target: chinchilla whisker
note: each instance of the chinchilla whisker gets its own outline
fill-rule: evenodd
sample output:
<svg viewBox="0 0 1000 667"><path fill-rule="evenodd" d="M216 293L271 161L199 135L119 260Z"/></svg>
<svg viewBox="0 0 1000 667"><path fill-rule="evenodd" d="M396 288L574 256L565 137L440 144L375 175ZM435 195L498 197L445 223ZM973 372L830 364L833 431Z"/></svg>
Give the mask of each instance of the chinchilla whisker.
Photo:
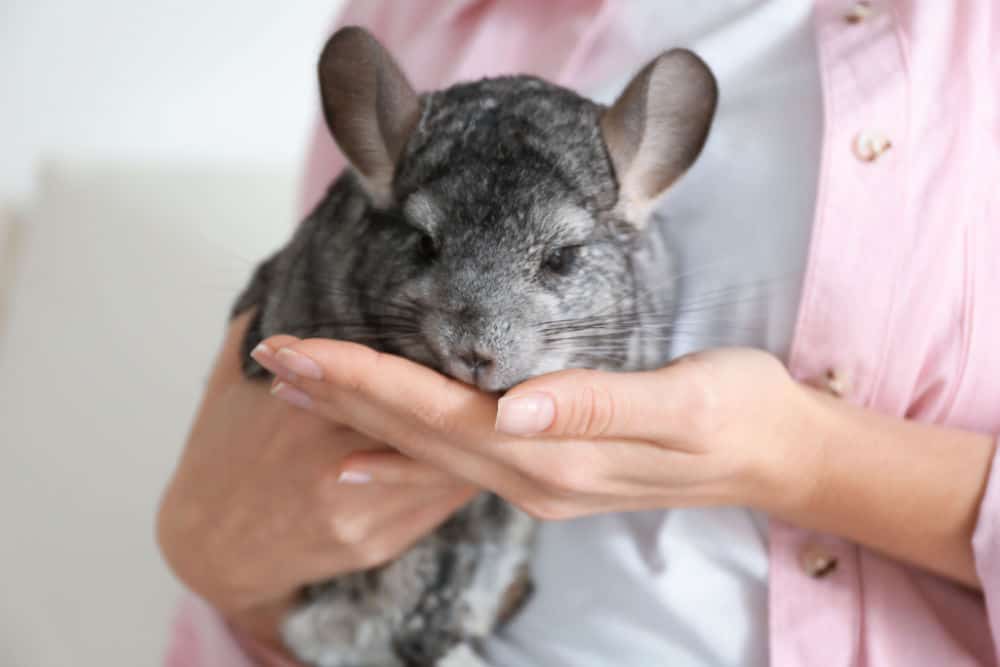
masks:
<svg viewBox="0 0 1000 667"><path fill-rule="evenodd" d="M647 324L666 324L679 326L683 326L693 324L732 324L736 325L748 323L763 325L769 320L764 314L756 314L751 317L745 318L738 318L722 313L714 312L707 310L694 311L691 313L684 313L685 317L681 317L669 321L665 320L653 320L647 321Z"/></svg>
<svg viewBox="0 0 1000 667"><path fill-rule="evenodd" d="M623 344L624 336L618 335L609 335L597 334L587 335L581 334L570 336L553 336L543 337L543 340L548 343L571 344L569 343L577 344L583 342L594 341L603 343L606 341L615 344Z"/></svg>
<svg viewBox="0 0 1000 667"><path fill-rule="evenodd" d="M230 284L223 284L199 282L198 289L212 292L213 293L221 293L231 295L238 291Z"/></svg>
<svg viewBox="0 0 1000 667"><path fill-rule="evenodd" d="M412 327L415 331L420 323L418 319L399 316L366 313L362 313L363 319L358 320L332 317L300 321L299 325L312 325L346 327L382 329L388 327L400 326L405 327Z"/></svg>
<svg viewBox="0 0 1000 667"><path fill-rule="evenodd" d="M762 294L754 295L734 295L736 294L724 295L714 295L716 296L698 298L687 301L679 305L675 312L680 313L688 312L710 308L716 308L731 307L746 304L764 304L771 298L767 295Z"/></svg>
<svg viewBox="0 0 1000 667"><path fill-rule="evenodd" d="M789 280L798 275L795 271L761 279L736 283L705 290L701 290L681 300L683 304L694 303L707 298L720 297L736 293L744 294L749 290L757 288L773 288L788 289L793 287L797 284ZM673 287L679 277L690 277L691 272L672 276L667 283L651 287L647 286L637 291L637 300L641 302L650 298L659 290ZM771 295L765 290L757 290L752 293L755 298L765 298Z"/></svg>
<svg viewBox="0 0 1000 667"><path fill-rule="evenodd" d="M774 297L773 289L787 290L791 289L793 285L780 283L770 280L762 280L730 285L699 291L682 300L682 304L696 303L713 299L727 298L736 295L745 298L756 300Z"/></svg>
<svg viewBox="0 0 1000 667"><path fill-rule="evenodd" d="M623 348L615 348L611 349L597 349L577 350L573 351L580 356L585 358L591 361L619 363L623 362L627 357L627 351Z"/></svg>
<svg viewBox="0 0 1000 667"><path fill-rule="evenodd" d="M594 359L602 359L606 360L612 358L624 359L628 351L624 348L594 348L580 349L564 350L557 348L545 348L552 353L571 352L576 358L584 357Z"/></svg>
<svg viewBox="0 0 1000 667"><path fill-rule="evenodd" d="M332 329L344 335L355 337L397 339L405 337L418 337L422 334L416 323L412 321L393 322L389 321L369 322L354 322L335 319L327 319L325 320L312 320L289 324L285 328L290 332L306 332L324 329Z"/></svg>
<svg viewBox="0 0 1000 667"><path fill-rule="evenodd" d="M219 239L211 236L202 229L196 232L201 238L201 243L211 246L229 259L236 260L242 264L244 268L251 269L260 262L260 258L251 258L243 255L235 251L229 244L225 243Z"/></svg>
<svg viewBox="0 0 1000 667"><path fill-rule="evenodd" d="M674 329L710 324L724 326L730 326L754 328L765 325L768 321L766 317L762 316L746 319L733 317L721 314L716 315L709 312L697 311L703 313L694 317L672 318L649 318L637 323L636 326L642 328L659 328L666 327Z"/></svg>
<svg viewBox="0 0 1000 667"><path fill-rule="evenodd" d="M617 325L626 326L640 321L641 317L637 312L628 312L610 315L592 315L583 317L544 321L539 323L540 327L546 330L576 329L586 327Z"/></svg>
<svg viewBox="0 0 1000 667"><path fill-rule="evenodd" d="M373 332L369 333L355 333L350 336L349 340L364 342L372 341L376 342L389 341L402 341L415 340L417 336L410 334L396 334L389 332L380 332L378 333ZM312 330L307 328L299 331L306 332ZM333 338L336 339L335 335Z"/></svg>
<svg viewBox="0 0 1000 667"><path fill-rule="evenodd" d="M591 340L612 338L617 340L639 333L645 341L670 341L679 334L697 335L707 340L728 341L726 334L736 332L752 332L758 330L758 326L741 322L736 323L716 320L704 320L700 322L687 322L682 324L666 321L659 325L646 323L626 327L574 332L553 332L542 334L546 343L566 345L577 344ZM727 330L723 333L706 332L693 325L700 324L723 324Z"/></svg>
<svg viewBox="0 0 1000 667"><path fill-rule="evenodd" d="M668 277L666 286L672 287L686 279L705 274L712 275L717 273L718 268L735 259L723 259L701 265L697 267L676 273ZM779 284L787 284L787 282L801 277L803 270L793 270L750 281L738 283L734 286L743 288L756 285ZM646 287L647 292L651 289Z"/></svg>
<svg viewBox="0 0 1000 667"><path fill-rule="evenodd" d="M547 321L539 323L539 328L545 336L593 330L609 331L614 330L626 334L637 327L672 326L677 319L688 315L746 303L750 304L766 298L767 294L758 294L748 297L740 292L737 297L739 287L733 286L707 292L695 299L688 301L670 313L657 312L640 306L628 311L617 313L595 313L586 317ZM723 319L700 320L725 324Z"/></svg>
<svg viewBox="0 0 1000 667"><path fill-rule="evenodd" d="M724 304L706 304L701 306L679 310L670 317L671 320L678 319L688 320L690 315L699 318L713 318L717 315L722 316L720 309L724 308ZM659 320L668 319L658 316L652 316ZM744 302L739 302L750 304L751 302L748 301ZM735 304L727 304L731 307Z"/></svg>
<svg viewBox="0 0 1000 667"><path fill-rule="evenodd" d="M543 337L543 342L550 344L556 344L567 345L572 344L576 345L587 344L596 344L605 345L609 344L616 345L624 345L626 340L624 336L590 335L576 335L578 336L555 337Z"/></svg>

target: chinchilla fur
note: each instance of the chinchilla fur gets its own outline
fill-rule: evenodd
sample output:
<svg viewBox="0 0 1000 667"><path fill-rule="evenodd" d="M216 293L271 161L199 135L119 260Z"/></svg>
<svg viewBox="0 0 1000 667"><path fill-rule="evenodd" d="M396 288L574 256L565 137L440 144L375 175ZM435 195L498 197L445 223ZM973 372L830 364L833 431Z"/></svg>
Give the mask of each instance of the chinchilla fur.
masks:
<svg viewBox="0 0 1000 667"><path fill-rule="evenodd" d="M535 375L575 367L632 371L664 365L674 303L672 258L657 221L650 213L654 201L696 160L707 135L718 97L713 76L696 55L679 49L662 54L639 72L611 108L599 105L561 87L525 75L488 79L417 95L389 54L362 28L345 28L332 37L320 59L319 76L326 118L335 139L351 163L284 247L260 265L233 312L256 309L243 346L245 373L252 378L266 374L248 355L258 342L277 333L350 340L408 358L491 392L501 391ZM398 667L477 664L475 644L515 611L528 590L534 520L496 496L484 493L397 559L384 566L310 585L282 628L287 645L304 662L322 667Z"/></svg>

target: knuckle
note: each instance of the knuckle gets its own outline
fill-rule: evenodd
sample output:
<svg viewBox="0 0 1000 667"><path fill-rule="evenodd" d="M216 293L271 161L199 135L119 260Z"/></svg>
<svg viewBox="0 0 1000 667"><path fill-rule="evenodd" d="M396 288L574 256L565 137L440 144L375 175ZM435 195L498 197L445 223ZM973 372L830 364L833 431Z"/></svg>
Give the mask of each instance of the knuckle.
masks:
<svg viewBox="0 0 1000 667"><path fill-rule="evenodd" d="M360 363L352 364L350 372L345 372L342 377L342 386L351 393L365 395L370 395L374 393L373 378L377 377L385 363L385 355L375 350L358 344L356 353L359 357Z"/></svg>
<svg viewBox="0 0 1000 667"><path fill-rule="evenodd" d="M549 496L539 496L522 504L521 509L530 516L535 519L541 521L560 521L574 518L575 514L572 509L572 506L563 500Z"/></svg>
<svg viewBox="0 0 1000 667"><path fill-rule="evenodd" d="M434 396L435 400L418 399L413 402L411 409L412 415L421 424L433 432L442 433L454 433L458 426L453 411L454 407L452 399L453 381L443 375L440 379L440 387L436 391L429 392L429 396Z"/></svg>
<svg viewBox="0 0 1000 667"><path fill-rule="evenodd" d="M592 488L594 476L587 466L578 464L571 465L561 465L548 468L537 475L537 481L553 496L563 499L571 498L579 494L588 492Z"/></svg>
<svg viewBox="0 0 1000 667"><path fill-rule="evenodd" d="M340 465L332 465L325 468L317 473L314 482L314 495L319 507L324 508L335 507L335 503L342 501L344 485L340 483L339 479L340 475ZM335 520L331 520L331 528Z"/></svg>
<svg viewBox="0 0 1000 667"><path fill-rule="evenodd" d="M316 440L329 432L329 422L322 419L312 414L296 410L291 410L286 413L286 420L283 425L283 430L288 437L297 442Z"/></svg>
<svg viewBox="0 0 1000 667"><path fill-rule="evenodd" d="M352 551L353 559L360 569L368 569L380 566L393 559L396 555L395 545L388 541L384 540L369 541L363 545L356 545Z"/></svg>
<svg viewBox="0 0 1000 667"><path fill-rule="evenodd" d="M575 400L569 405L568 413L566 417L565 430L567 434L587 438L595 438L600 437L608 433L615 419L616 407L615 399L609 390L592 382L586 382L581 385Z"/></svg>
<svg viewBox="0 0 1000 667"><path fill-rule="evenodd" d="M338 515L329 520L330 533L334 540L343 545L357 546L363 543L368 533L368 529L365 521L357 516L346 516Z"/></svg>
<svg viewBox="0 0 1000 667"><path fill-rule="evenodd" d="M680 428L698 438L710 437L719 427L719 417L721 413L710 370L705 367L705 362L695 356L682 361L690 370L686 391L678 395L672 417Z"/></svg>
<svg viewBox="0 0 1000 667"><path fill-rule="evenodd" d="M450 433L454 425L451 416L440 406L427 402L422 401L417 405L412 408L413 415L418 421L418 422L433 432Z"/></svg>

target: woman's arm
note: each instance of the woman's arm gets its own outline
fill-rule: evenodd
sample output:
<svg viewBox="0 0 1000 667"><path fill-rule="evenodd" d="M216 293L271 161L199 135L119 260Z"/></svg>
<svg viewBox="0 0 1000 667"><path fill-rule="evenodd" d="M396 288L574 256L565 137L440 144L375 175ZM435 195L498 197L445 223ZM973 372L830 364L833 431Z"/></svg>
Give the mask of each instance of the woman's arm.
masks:
<svg viewBox="0 0 1000 667"><path fill-rule="evenodd" d="M228 334L182 457L163 496L157 519L157 535L163 557L181 582L216 610L260 657L266 652L283 653L278 625L304 584L385 563L442 522L473 495L476 490L432 468L413 461L400 465L411 485L355 484L341 475L343 456L358 450L385 451L386 447L333 422L288 407L268 396L267 385L241 377L239 348L250 314L237 317ZM223 635L205 646L197 639L225 625L205 623L204 605L187 604L180 616L170 654L186 665L227 665L240 663L210 659L217 650L232 655L232 639ZM267 350L257 350L254 357L267 364ZM198 660L183 657L198 654Z"/></svg>
<svg viewBox="0 0 1000 667"><path fill-rule="evenodd" d="M514 388L500 401L410 362L346 343L312 340L293 343L275 358L314 364L313 378L297 375L283 398L294 396L305 408L337 419L404 452L495 491L538 517L551 519L614 511L698 505L748 505L810 529L837 534L973 587L979 586L972 551L972 537L995 446L991 436L905 421L858 408L794 381L774 356L751 349L724 349L692 355L662 370L629 374L576 370L540 377ZM382 455L377 463L361 452L347 459L344 467L379 479L381 475L400 477L393 458Z"/></svg>
<svg viewBox="0 0 1000 667"><path fill-rule="evenodd" d="M783 477L800 476L802 490L791 499L772 498L767 509L777 516L802 527L847 538L975 588L981 587L973 556L972 539L994 454L995 437L884 416L800 385L795 390L802 396L800 450L812 449L808 456L789 458L778 471Z"/></svg>

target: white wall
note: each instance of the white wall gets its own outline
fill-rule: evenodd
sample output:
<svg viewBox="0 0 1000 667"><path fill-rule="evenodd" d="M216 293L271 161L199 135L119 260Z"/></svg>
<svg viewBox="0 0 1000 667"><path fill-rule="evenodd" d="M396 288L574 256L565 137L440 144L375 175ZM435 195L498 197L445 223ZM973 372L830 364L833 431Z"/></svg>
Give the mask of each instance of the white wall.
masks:
<svg viewBox="0 0 1000 667"><path fill-rule="evenodd" d="M341 0L297 0L281 3L270 0L160 0L154 3L131 0L0 0L0 201L28 194L39 159L51 156L82 158L200 159L297 163L302 155L315 106L314 60Z"/></svg>
<svg viewBox="0 0 1000 667"><path fill-rule="evenodd" d="M0 349L0 667L154 667L161 664L179 587L163 563L154 539L154 519L159 498L182 447L219 342L229 307L254 264L289 234L297 178L287 170L116 162L49 163L45 169L22 231Z"/></svg>
<svg viewBox="0 0 1000 667"><path fill-rule="evenodd" d="M314 61L341 0L158 0L0 0L0 213L8 199L31 199L16 218L25 223L16 263L3 248L3 220L0 214L0 281L13 276L7 321L0 317L0 513L0 573L0 666L159 665L178 588L161 561L152 538L155 506L186 432L233 296L254 262L276 246L292 225L297 171L315 115ZM59 376L58 388L32 381ZM48 166L37 184L34 173L43 160ZM38 354L45 368L24 365Z"/></svg>

